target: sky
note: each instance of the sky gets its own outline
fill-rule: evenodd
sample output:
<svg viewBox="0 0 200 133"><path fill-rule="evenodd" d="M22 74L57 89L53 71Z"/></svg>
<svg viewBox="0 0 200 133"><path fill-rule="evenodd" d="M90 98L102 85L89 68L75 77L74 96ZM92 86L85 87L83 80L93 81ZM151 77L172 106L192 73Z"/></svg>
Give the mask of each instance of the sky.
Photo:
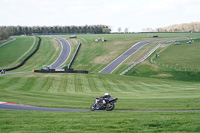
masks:
<svg viewBox="0 0 200 133"><path fill-rule="evenodd" d="M157 28L164 27L175 24L179 24L193 22L200 22L200 0L0 0L0 26L18 26L16 25L25 26L68 26L75 25L73 26L96 25L108 25L112 30L112 32L116 32L120 26L123 32L125 28L129 28L129 32L140 32L144 28Z"/></svg>

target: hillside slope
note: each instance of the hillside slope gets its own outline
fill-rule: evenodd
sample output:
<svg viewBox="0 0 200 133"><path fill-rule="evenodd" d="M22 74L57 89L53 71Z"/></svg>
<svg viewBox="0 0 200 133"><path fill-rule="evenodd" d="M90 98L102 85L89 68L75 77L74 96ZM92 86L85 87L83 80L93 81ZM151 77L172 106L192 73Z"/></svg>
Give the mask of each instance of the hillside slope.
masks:
<svg viewBox="0 0 200 133"><path fill-rule="evenodd" d="M160 32L200 32L200 22L191 22L193 23L189 23L177 24L165 27L159 28L157 28L157 31Z"/></svg>
<svg viewBox="0 0 200 133"><path fill-rule="evenodd" d="M198 40L192 40L195 41L191 44L187 44L188 41L180 41L181 45L175 45L172 43L166 44L162 44L160 48L150 57L145 61L141 63L126 74L128 75L141 76L157 78L164 78L181 80L188 81L200 81L200 75L199 77L200 69L200 55L199 51L200 47L200 39L196 39ZM155 55L156 53L159 54L159 58L156 58Z"/></svg>

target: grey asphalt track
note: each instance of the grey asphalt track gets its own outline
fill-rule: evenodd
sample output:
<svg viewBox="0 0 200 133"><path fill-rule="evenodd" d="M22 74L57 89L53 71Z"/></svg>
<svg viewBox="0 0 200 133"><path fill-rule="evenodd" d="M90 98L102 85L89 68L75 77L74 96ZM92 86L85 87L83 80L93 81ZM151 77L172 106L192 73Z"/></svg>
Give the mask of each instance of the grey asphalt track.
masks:
<svg viewBox="0 0 200 133"><path fill-rule="evenodd" d="M142 42L140 42L134 45L129 49L125 52L112 62L99 72L100 73L104 73L109 74L111 73L122 63L129 57L133 54L140 48L145 45L149 43L150 42L144 41Z"/></svg>
<svg viewBox="0 0 200 133"><path fill-rule="evenodd" d="M56 108L52 108L36 107L32 106L18 105L0 104L0 110L18 110L33 111L49 111L64 112L80 112L91 111L88 109L89 110L85 109L66 109ZM150 111L146 110L142 111L143 110L114 110L112 111L119 112L147 112L145 113L152 112L159 113L160 111L160 113L164 112L162 113L179 112L189 112L187 113L194 112L200 112L200 110L165 110L167 111L163 110L148 110ZM101 111L105 111L103 110L98 110Z"/></svg>
<svg viewBox="0 0 200 133"><path fill-rule="evenodd" d="M112 62L99 73L111 73L122 63L130 56L136 51L143 46L151 42L160 42L163 40L154 40L156 41L145 42L147 41L138 43L129 49L115 60ZM84 109L68 109L52 108L36 107L32 106L18 105L0 104L0 110L24 110L41 111L76 111L80 112L81 111L89 111L89 108L88 110ZM59 57L51 66L51 68L56 68L63 64L67 59L70 53L71 48L67 41L65 39L57 37L54 37L60 41L63 47L63 49ZM158 111L149 111L131 110L115 110L113 111L126 112L200 112L200 110L176 110ZM9 74L17 74L15 73L6 73ZM2 75L0 75L0 76L4 76Z"/></svg>
<svg viewBox="0 0 200 133"><path fill-rule="evenodd" d="M0 76L9 75L14 74L27 73L31 73L29 72L15 72L7 73L7 72L4 74L0 74Z"/></svg>
<svg viewBox="0 0 200 133"><path fill-rule="evenodd" d="M55 69L62 65L64 62L65 64L65 62L68 58L70 54L71 50L70 44L67 42L68 41L62 38L53 36L55 37L54 38L60 41L62 46L62 50L60 55L54 63L50 65L51 70L52 69Z"/></svg>
<svg viewBox="0 0 200 133"><path fill-rule="evenodd" d="M27 110L31 111L29 110L36 111L74 111L72 112L79 111L89 111L89 108L88 110L80 109L67 109L55 108L51 108L37 107L31 106L17 105L2 104L0 104L0 110Z"/></svg>
<svg viewBox="0 0 200 133"><path fill-rule="evenodd" d="M121 64L133 54L140 48L149 43L155 42L159 42L168 41L166 40L153 40L149 41L143 41L138 43L134 45L129 49L121 55L108 65L99 72L100 73L110 74Z"/></svg>
<svg viewBox="0 0 200 133"><path fill-rule="evenodd" d="M12 38L14 39L8 41L1 44L0 43L0 47L1 47L15 40L16 40L16 38Z"/></svg>

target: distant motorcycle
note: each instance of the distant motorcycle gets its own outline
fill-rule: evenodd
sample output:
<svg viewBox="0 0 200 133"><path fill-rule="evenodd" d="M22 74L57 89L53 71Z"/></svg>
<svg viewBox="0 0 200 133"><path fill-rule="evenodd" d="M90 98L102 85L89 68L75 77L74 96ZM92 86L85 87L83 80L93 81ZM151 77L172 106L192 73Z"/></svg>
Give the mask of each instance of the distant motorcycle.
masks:
<svg viewBox="0 0 200 133"><path fill-rule="evenodd" d="M119 99L117 98L110 98L106 100L107 99L95 98L95 103L91 105L90 109L91 111L100 110L112 111L114 109L115 105L114 103Z"/></svg>

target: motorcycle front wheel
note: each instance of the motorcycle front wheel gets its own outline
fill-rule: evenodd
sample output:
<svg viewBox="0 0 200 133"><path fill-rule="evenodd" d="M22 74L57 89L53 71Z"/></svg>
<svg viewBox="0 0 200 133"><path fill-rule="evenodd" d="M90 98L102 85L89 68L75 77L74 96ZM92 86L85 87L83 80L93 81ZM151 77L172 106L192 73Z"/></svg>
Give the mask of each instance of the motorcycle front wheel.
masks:
<svg viewBox="0 0 200 133"><path fill-rule="evenodd" d="M95 109L95 104L92 104L90 107L90 111L94 111Z"/></svg>
<svg viewBox="0 0 200 133"><path fill-rule="evenodd" d="M106 109L106 111L112 111L114 109L115 105L114 103L108 103Z"/></svg>

